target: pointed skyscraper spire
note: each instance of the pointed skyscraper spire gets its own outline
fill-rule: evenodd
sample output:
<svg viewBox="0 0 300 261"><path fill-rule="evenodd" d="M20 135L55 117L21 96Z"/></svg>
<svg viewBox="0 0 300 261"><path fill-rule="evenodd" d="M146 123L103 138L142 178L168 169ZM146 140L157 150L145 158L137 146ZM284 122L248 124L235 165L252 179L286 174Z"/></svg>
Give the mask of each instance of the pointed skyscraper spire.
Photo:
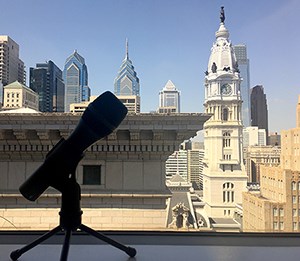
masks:
<svg viewBox="0 0 300 261"><path fill-rule="evenodd" d="M126 54L125 59L128 60L129 59L128 46L128 38L126 38Z"/></svg>

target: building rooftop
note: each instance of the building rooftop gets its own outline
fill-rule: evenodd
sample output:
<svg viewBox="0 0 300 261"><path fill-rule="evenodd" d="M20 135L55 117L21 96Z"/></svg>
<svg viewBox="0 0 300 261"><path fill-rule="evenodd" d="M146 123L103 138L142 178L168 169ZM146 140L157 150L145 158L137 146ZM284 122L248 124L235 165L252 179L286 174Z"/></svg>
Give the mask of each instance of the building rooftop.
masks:
<svg viewBox="0 0 300 261"><path fill-rule="evenodd" d="M27 114L36 113L40 113L40 112L30 108L24 107L15 109L4 110L0 111L0 113L5 114L7 113L12 114Z"/></svg>

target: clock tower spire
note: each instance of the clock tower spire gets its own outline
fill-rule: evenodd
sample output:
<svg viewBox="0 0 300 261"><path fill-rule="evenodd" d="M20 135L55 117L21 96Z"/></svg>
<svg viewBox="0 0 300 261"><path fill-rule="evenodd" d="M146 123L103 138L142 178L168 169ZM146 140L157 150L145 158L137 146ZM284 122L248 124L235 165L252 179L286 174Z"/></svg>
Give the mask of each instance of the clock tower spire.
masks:
<svg viewBox="0 0 300 261"><path fill-rule="evenodd" d="M204 125L204 136L205 152L203 176L203 201L206 202L205 209L209 217L224 218L233 217L235 207L237 203L242 203L242 192L246 190L247 178L243 162L242 151L242 132L243 128L241 116L241 112L242 100L240 92L240 86L241 80L236 59L232 45L229 39L229 32L225 26L225 16L224 7L221 7L220 18L220 25L218 31L215 33L216 39L212 47L205 78L205 99L204 104L206 113L212 114L212 116Z"/></svg>

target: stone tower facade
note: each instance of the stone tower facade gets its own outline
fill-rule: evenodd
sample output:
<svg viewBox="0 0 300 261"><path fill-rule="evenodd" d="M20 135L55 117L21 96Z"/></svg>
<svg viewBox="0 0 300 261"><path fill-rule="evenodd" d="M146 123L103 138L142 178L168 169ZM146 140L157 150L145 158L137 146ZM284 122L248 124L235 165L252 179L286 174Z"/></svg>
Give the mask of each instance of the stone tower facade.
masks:
<svg viewBox="0 0 300 261"><path fill-rule="evenodd" d="M235 205L242 202L242 192L246 190L247 178L243 162L242 149L242 136L243 128L241 114L242 100L240 90L241 79L233 47L229 39L229 32L225 26L225 19L224 10L222 7L220 27L216 33L216 40L212 48L205 79L205 99L204 104L206 113L212 114L212 116L204 125L204 138L205 150L203 176L203 201L206 203L205 210L208 215L214 218L233 218Z"/></svg>

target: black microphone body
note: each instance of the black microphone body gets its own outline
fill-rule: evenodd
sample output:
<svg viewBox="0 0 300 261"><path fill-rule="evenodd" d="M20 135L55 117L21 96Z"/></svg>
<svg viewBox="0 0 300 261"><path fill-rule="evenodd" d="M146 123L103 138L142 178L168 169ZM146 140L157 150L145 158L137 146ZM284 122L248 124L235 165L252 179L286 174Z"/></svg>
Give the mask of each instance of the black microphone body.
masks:
<svg viewBox="0 0 300 261"><path fill-rule="evenodd" d="M57 143L47 155L42 165L21 185L19 189L22 195L27 199L34 202L49 186L51 186L62 192L70 178L75 178L74 174L79 161L83 158L85 150L96 141L105 137L111 133L116 129L126 116L127 112L127 108L120 102L118 98L108 91L99 96L99 97L90 104L84 112L77 126L71 134L66 140L63 138Z"/></svg>

